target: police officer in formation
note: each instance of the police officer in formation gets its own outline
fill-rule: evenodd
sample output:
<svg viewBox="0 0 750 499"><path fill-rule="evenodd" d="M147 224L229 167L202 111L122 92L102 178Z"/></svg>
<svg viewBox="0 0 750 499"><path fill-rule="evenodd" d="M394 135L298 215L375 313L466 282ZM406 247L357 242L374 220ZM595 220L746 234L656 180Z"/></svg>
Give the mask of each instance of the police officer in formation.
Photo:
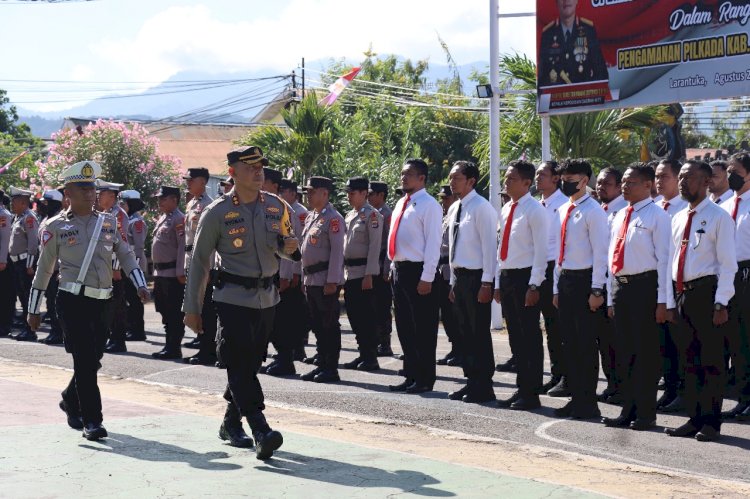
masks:
<svg viewBox="0 0 750 499"><path fill-rule="evenodd" d="M458 199L453 194L450 185L443 185L437 195L443 209L442 236L439 261L435 284L438 296L440 320L452 349L443 357L436 360L437 365L461 366L463 357L462 339L455 316L453 304L450 299L451 281L451 272L449 258L450 247L449 236L449 231L451 220L448 216L449 207Z"/></svg>
<svg viewBox="0 0 750 499"><path fill-rule="evenodd" d="M9 259L11 264L14 283L15 293L21 303L24 317L28 314L28 301L31 284L39 249L39 221L30 207L32 192L10 186L11 210L14 215L9 245ZM9 335L14 339L21 341L37 341L37 334L24 322L19 333Z"/></svg>
<svg viewBox="0 0 750 499"><path fill-rule="evenodd" d="M58 278L59 264L56 264L55 270L45 293L45 300L47 312L45 317L50 323L50 331L47 337L38 341L41 343L51 345L63 343L63 337L56 311L56 297L58 289ZM59 213L62 207L63 195L59 190L46 190L38 202L38 206L44 214L44 219L40 222L39 237L41 242L41 235L44 230L47 223Z"/></svg>
<svg viewBox="0 0 750 499"><path fill-rule="evenodd" d="M383 217L380 255L379 260L381 271L380 277L373 280L373 288L375 296L375 316L376 332L379 338L378 357L394 355L391 346L392 324L392 291L388 278L390 271L390 262L387 256L387 245L392 213L392 209L387 205L388 193L388 184L381 181L371 181L368 196L368 203L380 213Z"/></svg>
<svg viewBox="0 0 750 499"><path fill-rule="evenodd" d="M0 337L5 337L10 336L14 318L16 297L14 283L12 263L9 258L9 246L11 235L13 228L13 217L7 208L10 201L4 191L0 190L0 287L3 291L0 295Z"/></svg>
<svg viewBox="0 0 750 499"><path fill-rule="evenodd" d="M140 268L146 276L148 269L148 264L145 253L145 247L148 231L148 227L141 213L145 205L141 198L140 192L133 190L125 190L120 192L120 205L126 211L129 218L128 224L127 241L134 253ZM144 307L137 294L137 290L130 280L123 280L125 288L125 297L127 304L127 332L125 337L126 341L146 341L144 319Z"/></svg>
<svg viewBox="0 0 750 499"><path fill-rule="evenodd" d="M59 261L59 291L57 297L57 310L64 335L66 351L72 355L74 372L70 382L63 392L60 407L66 414L69 427L83 431L83 436L89 440L98 440L108 436L103 424L102 403L97 381L97 374L110 327L112 311L113 255L121 262L124 271L138 289L139 296L145 301L148 297L145 278L137 264L133 252L118 231L116 217L110 213L92 210L96 200L95 180L102 170L94 161L82 161L64 170L60 178L65 184L65 194L70 200L70 208L47 221L41 236L41 253L29 296L27 320L31 331L36 331L41 324L40 307L45 291Z"/></svg>

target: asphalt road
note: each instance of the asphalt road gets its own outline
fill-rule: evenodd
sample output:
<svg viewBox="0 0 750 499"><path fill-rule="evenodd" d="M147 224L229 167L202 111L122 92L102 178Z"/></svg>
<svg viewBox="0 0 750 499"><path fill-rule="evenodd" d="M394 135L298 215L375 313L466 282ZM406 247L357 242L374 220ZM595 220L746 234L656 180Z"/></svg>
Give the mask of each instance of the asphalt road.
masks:
<svg viewBox="0 0 750 499"><path fill-rule="evenodd" d="M339 414L458 432L479 437L547 447L594 456L628 464L637 464L734 481L750 482L750 424L726 423L722 429L722 440L714 443L700 443L692 439L670 438L663 434L663 427L675 427L687 421L685 416L658 415L658 429L648 432L606 428L597 422L553 418L552 410L563 405L568 400L542 397L542 409L532 412L520 412L496 408L493 404L479 405L447 400L447 394L462 386L461 368L438 366L438 378L434 392L420 395L393 394L386 386L403 380L395 374L402 362L394 358L380 358L381 370L375 374L341 369L342 382L332 384L304 382L295 377L279 378L260 375L268 404L293 407L311 411ZM128 342L128 354L106 355L103 361L102 375L189 388L218 395L223 392L226 382L226 372L213 367L191 366L178 361L157 361L149 354L162 348L164 336L160 320L151 303L146 308L147 342ZM36 343L22 343L4 337L0 342L0 358L72 369L72 361L61 346L47 346ZM343 329L341 363L356 357L356 343L344 314L341 321ZM494 383L497 398L505 398L514 391L515 375L496 373ZM501 331L494 331L493 339L495 357L498 363L510 357L507 336ZM438 343L438 357L444 355L450 348L442 329ZM619 415L619 407L600 404L603 416ZM298 374L306 373L313 367L296 362ZM398 341L394 333L393 350L398 352ZM184 356L192 355L195 350L183 349ZM604 388L604 377L600 375L600 390ZM734 402L727 401L724 409L733 407ZM308 346L308 355L314 352L314 346Z"/></svg>

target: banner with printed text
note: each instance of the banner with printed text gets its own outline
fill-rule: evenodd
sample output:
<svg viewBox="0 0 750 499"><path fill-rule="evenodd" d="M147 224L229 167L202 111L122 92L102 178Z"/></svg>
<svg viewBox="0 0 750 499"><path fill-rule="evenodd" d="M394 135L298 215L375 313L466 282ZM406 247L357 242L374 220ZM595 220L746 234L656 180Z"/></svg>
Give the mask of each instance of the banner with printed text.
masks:
<svg viewBox="0 0 750 499"><path fill-rule="evenodd" d="M750 0L537 0L537 107L539 113L557 114L711 99L750 95Z"/></svg>

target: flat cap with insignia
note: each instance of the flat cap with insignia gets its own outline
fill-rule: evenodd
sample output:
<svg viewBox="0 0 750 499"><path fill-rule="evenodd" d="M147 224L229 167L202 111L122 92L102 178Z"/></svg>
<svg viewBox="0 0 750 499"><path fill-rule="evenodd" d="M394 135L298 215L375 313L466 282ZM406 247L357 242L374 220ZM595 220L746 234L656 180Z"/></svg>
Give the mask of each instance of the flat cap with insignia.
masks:
<svg viewBox="0 0 750 499"><path fill-rule="evenodd" d="M440 192L436 195L439 197L445 197L452 196L453 194L451 189L449 185L444 185L440 187Z"/></svg>
<svg viewBox="0 0 750 499"><path fill-rule="evenodd" d="M42 199L50 200L60 202L64 201L63 200L63 195L57 190L46 190L43 194Z"/></svg>
<svg viewBox="0 0 750 499"><path fill-rule="evenodd" d="M264 177L269 180L276 184L280 184L282 177L282 173L278 170L273 169L264 167Z"/></svg>
<svg viewBox="0 0 750 499"><path fill-rule="evenodd" d="M173 195L178 197L179 200L180 196L180 190L178 187L168 186L160 186L159 190L155 193L155 197L163 197Z"/></svg>
<svg viewBox="0 0 750 499"><path fill-rule="evenodd" d="M25 197L29 198L34 195L33 191L22 189L12 186L11 185L9 192L11 198L20 197Z"/></svg>
<svg viewBox="0 0 750 499"><path fill-rule="evenodd" d="M297 191L297 183L291 180L286 179L282 179L279 183L279 189L280 191L285 190L292 190Z"/></svg>
<svg viewBox="0 0 750 499"><path fill-rule="evenodd" d="M101 168L99 164L93 161L81 161L70 166L61 173L59 178L65 185L72 184L89 187L94 186L97 178L101 173Z"/></svg>
<svg viewBox="0 0 750 499"><path fill-rule="evenodd" d="M220 181L219 183L221 186L234 185L234 180L231 176L229 177L228 177L224 180Z"/></svg>
<svg viewBox="0 0 750 499"><path fill-rule="evenodd" d="M203 167L198 168L189 168L187 173L181 177L186 180L197 178L204 178L208 180L210 176L208 169Z"/></svg>
<svg viewBox="0 0 750 499"><path fill-rule="evenodd" d="M124 184L109 182L101 179L97 179L96 183L97 191L112 191L118 194L122 188Z"/></svg>
<svg viewBox="0 0 750 499"><path fill-rule="evenodd" d="M305 190L320 188L324 188L329 191L333 191L333 183L331 179L326 177L318 176L313 176L308 179L307 184L302 188Z"/></svg>
<svg viewBox="0 0 750 499"><path fill-rule="evenodd" d="M388 185L386 182L378 181L372 181L371 183L370 181L369 191L375 193L388 193Z"/></svg>
<svg viewBox="0 0 750 499"><path fill-rule="evenodd" d="M242 162L251 165L261 162L265 167L269 164L268 159L264 157L261 148L256 146L247 146L239 148L230 151L227 155L227 163L230 165L237 162Z"/></svg>
<svg viewBox="0 0 750 499"><path fill-rule="evenodd" d="M348 179L346 184L345 189L348 192L354 191L369 190L369 180L363 177L354 177L349 179Z"/></svg>

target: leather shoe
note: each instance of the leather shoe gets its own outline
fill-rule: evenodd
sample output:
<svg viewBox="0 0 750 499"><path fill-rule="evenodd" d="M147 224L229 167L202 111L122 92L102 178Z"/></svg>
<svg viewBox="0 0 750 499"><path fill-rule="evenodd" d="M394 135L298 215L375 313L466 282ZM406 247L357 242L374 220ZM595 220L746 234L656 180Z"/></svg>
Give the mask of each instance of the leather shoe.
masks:
<svg viewBox="0 0 750 499"><path fill-rule="evenodd" d="M20 341L37 342L38 338L35 332L29 331L25 331L13 337L15 340Z"/></svg>
<svg viewBox="0 0 750 499"><path fill-rule="evenodd" d="M94 441L99 440L108 436L106 429L99 423L88 423L84 425L82 436L90 441Z"/></svg>
<svg viewBox="0 0 750 499"><path fill-rule="evenodd" d="M127 348L124 342L114 342L110 341L105 347L105 352L110 354L117 353L127 353Z"/></svg>
<svg viewBox="0 0 750 499"><path fill-rule="evenodd" d="M152 357L161 360L173 360L182 359L182 355L180 350L170 350L164 349L157 352L152 353Z"/></svg>
<svg viewBox="0 0 750 499"><path fill-rule="evenodd" d="M329 383L336 382L340 381L340 377L337 370L333 369L325 369L321 371L321 372L314 376L313 381L317 383Z"/></svg>
<svg viewBox="0 0 750 499"><path fill-rule="evenodd" d="M130 331L132 332L127 332L125 337L126 341L146 341L146 337L145 332L134 332Z"/></svg>
<svg viewBox="0 0 750 499"><path fill-rule="evenodd" d="M517 372L517 368L515 362L515 360L512 356L509 360L504 363L497 364L495 369L499 372L508 372L513 373Z"/></svg>
<svg viewBox="0 0 750 499"><path fill-rule="evenodd" d="M305 374L300 377L303 381L313 381L316 376L322 372L322 368L318 367L316 367L311 371Z"/></svg>
<svg viewBox="0 0 750 499"><path fill-rule="evenodd" d="M615 418L606 417L602 418L601 422L607 427L626 427L630 426L633 421L633 419L629 417L623 416L619 416Z"/></svg>
<svg viewBox="0 0 750 499"><path fill-rule="evenodd" d="M577 408L573 409L571 416L574 419L584 420L591 419L601 419L601 413L597 405L587 408Z"/></svg>
<svg viewBox="0 0 750 499"><path fill-rule="evenodd" d="M464 386L458 390L450 393L448 394L448 398L451 400L462 400L463 397L469 392L469 388L468 386Z"/></svg>
<svg viewBox="0 0 750 499"><path fill-rule="evenodd" d="M678 396L675 392L665 391L662 395L657 401L657 409L660 410L667 406Z"/></svg>
<svg viewBox="0 0 750 499"><path fill-rule="evenodd" d="M303 347L302 349L295 349L293 355L293 361L298 361L303 362L306 357L306 355Z"/></svg>
<svg viewBox="0 0 750 499"><path fill-rule="evenodd" d="M200 337L197 337L193 339L184 343L183 344L182 346L186 348L196 349L200 348Z"/></svg>
<svg viewBox="0 0 750 499"><path fill-rule="evenodd" d="M721 412L721 417L724 419L733 419L737 416L743 413L750 405L748 402L739 402L735 407L728 411Z"/></svg>
<svg viewBox="0 0 750 499"><path fill-rule="evenodd" d="M545 394L552 389L557 386L557 385L561 380L562 376L552 376L552 377L547 383L543 384L540 390L540 394Z"/></svg>
<svg viewBox="0 0 750 499"><path fill-rule="evenodd" d="M265 371L265 374L273 376L287 376L296 374L296 369L293 362L287 362L275 361L268 365Z"/></svg>
<svg viewBox="0 0 750 499"><path fill-rule="evenodd" d="M436 365L448 365L448 361L454 358L454 355L452 351L445 356L441 358L436 360Z"/></svg>
<svg viewBox="0 0 750 499"><path fill-rule="evenodd" d="M198 365L211 366L215 365L217 359L215 355L205 355L197 354L193 356L182 360L186 363L193 365Z"/></svg>
<svg viewBox="0 0 750 499"><path fill-rule="evenodd" d="M606 388L599 394L597 396L597 400L600 402L606 402L609 397L613 395L617 392L617 390L614 385L608 384Z"/></svg>
<svg viewBox="0 0 750 499"><path fill-rule="evenodd" d="M447 365L453 367L462 367L463 363L463 359L461 355L457 355L447 361Z"/></svg>
<svg viewBox="0 0 750 499"><path fill-rule="evenodd" d="M221 361L217 360L216 364L215 362L215 367L219 369L227 369L227 367L225 363Z"/></svg>
<svg viewBox="0 0 750 499"><path fill-rule="evenodd" d="M541 407L541 403L538 396L532 397L522 397L517 400L510 405L510 409L515 410L519 410L528 411L537 409Z"/></svg>
<svg viewBox="0 0 750 499"><path fill-rule="evenodd" d="M616 392L606 398L605 403L606 403L610 405L622 405L624 402L624 398L620 392Z"/></svg>
<svg viewBox="0 0 750 499"><path fill-rule="evenodd" d="M404 360L404 354L394 354L394 357L398 360Z"/></svg>
<svg viewBox="0 0 750 499"><path fill-rule="evenodd" d="M573 405L572 400L562 407L554 409L553 413L555 417L560 417L564 418L571 417L573 413Z"/></svg>
<svg viewBox="0 0 750 499"><path fill-rule="evenodd" d="M317 354L312 357L307 357L302 361L306 364L313 365L318 365L318 356Z"/></svg>
<svg viewBox="0 0 750 499"><path fill-rule="evenodd" d="M64 400L60 400L59 405L60 409L66 414L67 418L67 423L70 428L77 430L81 430L85 427L82 419L80 415L74 414L67 405L67 404Z"/></svg>
<svg viewBox="0 0 750 499"><path fill-rule="evenodd" d="M661 408L661 411L665 413L674 413L683 411L685 408L684 402L681 396L677 395L671 403L666 406Z"/></svg>
<svg viewBox="0 0 750 499"><path fill-rule="evenodd" d="M231 446L242 448L249 448L253 446L253 439L247 435L240 422L239 426L235 425L230 425L225 421L223 421L219 431L219 437L221 440L228 441Z"/></svg>
<svg viewBox="0 0 750 499"><path fill-rule="evenodd" d="M461 400L466 403L470 403L479 404L496 401L496 397L493 389L491 387L480 391L476 390L470 390L463 396Z"/></svg>
<svg viewBox="0 0 750 499"><path fill-rule="evenodd" d="M63 344L64 340L62 334L58 333L50 333L46 338L39 340L39 342L48 345L54 345Z"/></svg>
<svg viewBox="0 0 750 499"><path fill-rule="evenodd" d="M720 437L720 432L711 426L709 425L704 425L699 432L695 433L695 439L702 442L709 442L718 440Z"/></svg>
<svg viewBox="0 0 750 499"><path fill-rule="evenodd" d="M562 376L560 380L555 387L554 387L547 392L547 395L551 397L567 397L571 395L571 393L568 387L567 380L566 376Z"/></svg>
<svg viewBox="0 0 750 499"><path fill-rule="evenodd" d="M516 392L512 394L510 398L497 400L497 406L501 408L510 408L513 403L514 403L521 398L520 392L516 391Z"/></svg>
<svg viewBox="0 0 750 499"><path fill-rule="evenodd" d="M644 419L638 418L630 423L629 428L633 430L640 431L645 431L650 430L656 427L656 419Z"/></svg>
<svg viewBox="0 0 750 499"><path fill-rule="evenodd" d="M356 358L349 362L344 363L340 366L344 369L357 369L358 365L363 361L360 357L356 357Z"/></svg>
<svg viewBox="0 0 750 499"><path fill-rule="evenodd" d="M380 370L379 364L377 360L371 361L362 361L357 365L356 369L360 371L371 372Z"/></svg>
<svg viewBox="0 0 750 499"><path fill-rule="evenodd" d="M408 389L407 388L415 384L413 380L407 379L401 383L397 385L389 385L388 387L390 391L399 392L404 392Z"/></svg>
<svg viewBox="0 0 750 499"><path fill-rule="evenodd" d="M393 352L390 346L386 345L379 345L377 349L377 355L378 357L382 357L393 356Z"/></svg>
<svg viewBox="0 0 750 499"><path fill-rule="evenodd" d="M675 437L693 437L698 433L698 429L692 423L688 422L677 428L666 428L665 432L668 436Z"/></svg>
<svg viewBox="0 0 750 499"><path fill-rule="evenodd" d="M406 389L406 393L411 394L419 394L429 392L434 389L430 386L414 383Z"/></svg>
<svg viewBox="0 0 750 499"><path fill-rule="evenodd" d="M279 432L274 430L270 430L266 432L254 431L253 434L256 444L256 458L260 460L266 460L272 457L274 451L281 447L283 443L283 435Z"/></svg>

